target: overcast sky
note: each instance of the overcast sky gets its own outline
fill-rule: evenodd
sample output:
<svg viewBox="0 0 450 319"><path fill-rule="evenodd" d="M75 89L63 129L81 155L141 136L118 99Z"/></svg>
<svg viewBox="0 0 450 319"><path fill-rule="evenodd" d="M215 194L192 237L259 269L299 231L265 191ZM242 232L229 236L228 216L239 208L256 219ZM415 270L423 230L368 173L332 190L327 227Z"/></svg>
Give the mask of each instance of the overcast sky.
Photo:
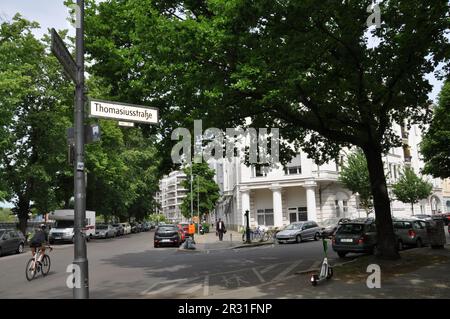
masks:
<svg viewBox="0 0 450 319"><path fill-rule="evenodd" d="M41 28L35 32L38 37L41 37L48 29L53 27L58 30L65 29L69 29L69 35L74 36L75 32L74 28L69 23L67 19L69 16L69 11L64 5L64 0L0 0L0 21L11 20L16 13L19 13L29 20L35 21L39 23ZM438 81L432 76L427 77L433 85L433 90L429 95L432 100L436 101L437 95L442 87L442 83Z"/></svg>

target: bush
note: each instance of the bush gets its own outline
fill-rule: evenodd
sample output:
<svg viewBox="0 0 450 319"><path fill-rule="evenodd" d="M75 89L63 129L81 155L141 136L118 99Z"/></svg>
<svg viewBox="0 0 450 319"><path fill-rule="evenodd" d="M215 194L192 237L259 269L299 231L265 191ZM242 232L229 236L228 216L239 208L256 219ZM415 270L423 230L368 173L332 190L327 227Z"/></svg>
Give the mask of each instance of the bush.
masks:
<svg viewBox="0 0 450 319"><path fill-rule="evenodd" d="M202 227L204 231L204 233L209 233L210 228L210 224L208 223L202 223Z"/></svg>

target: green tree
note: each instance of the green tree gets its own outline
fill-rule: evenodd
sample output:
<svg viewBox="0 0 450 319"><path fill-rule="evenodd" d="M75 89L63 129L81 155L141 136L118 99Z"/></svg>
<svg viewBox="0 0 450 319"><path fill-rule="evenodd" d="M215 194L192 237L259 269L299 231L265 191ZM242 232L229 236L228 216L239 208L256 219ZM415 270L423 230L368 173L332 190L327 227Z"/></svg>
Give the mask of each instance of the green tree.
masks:
<svg viewBox="0 0 450 319"><path fill-rule="evenodd" d="M185 167L183 171L187 175L186 179L182 181L182 186L187 190L187 194L181 205L181 213L187 218L191 218L194 216L198 216L197 212L199 211L201 221L203 216L210 213L215 207L216 203L220 196L219 193L219 188L214 179L215 171L208 167L208 163L194 163L192 166L192 193L191 190L191 167ZM191 213L191 198L193 201L193 216Z"/></svg>
<svg viewBox="0 0 450 319"><path fill-rule="evenodd" d="M94 60L90 71L101 78L111 95L131 101L141 101L160 108L163 121L159 130L163 138L162 150L167 152L162 164L170 165L171 133L176 126L191 127L193 119L202 118L205 127L228 127L245 126L245 119L251 117L253 127L279 127L284 140L301 147L320 164L335 157L343 146L360 146L367 160L376 216L380 256L398 259L382 158L382 154L392 147L401 145L401 139L393 130L392 122L422 123L425 119L431 85L424 75L434 71L440 62L444 64L443 73L447 72L449 44L444 32L449 28L448 0L398 0L383 2L381 6L382 27L368 30L366 23L371 0L325 1L221 0L199 1L110 0L100 3L88 0L87 17L87 49ZM281 154L286 155L281 162L286 162L293 153L283 148Z"/></svg>
<svg viewBox="0 0 450 319"><path fill-rule="evenodd" d="M1 182L7 186L7 199L14 203L13 213L18 214L20 230L25 233L30 210L46 213L59 206L58 178L67 171L66 150L66 130L69 126L71 114L69 106L73 103L73 90L70 84L65 78L56 59L49 52L49 36L40 41L33 36L32 29L39 27L37 23L27 21L18 14L9 22L2 22L0 29L0 58L2 62L0 68L0 108L1 112L0 147Z"/></svg>
<svg viewBox="0 0 450 319"><path fill-rule="evenodd" d="M421 143L421 151L425 164L423 171L425 174L429 174L436 178L450 178L450 81L447 80L440 93L438 105L435 107L431 124Z"/></svg>
<svg viewBox="0 0 450 319"><path fill-rule="evenodd" d="M419 201L419 200L427 198L432 192L432 184L424 180L420 176L416 175L412 168L406 166L402 173L400 178L393 186L393 192L397 199L402 202L411 204L412 215L414 215L414 210L413 205Z"/></svg>
<svg viewBox="0 0 450 319"><path fill-rule="evenodd" d="M370 181L368 168L366 159L362 151L359 150L351 153L347 158L346 162L342 168L339 174L339 181L354 194L357 193L359 194L360 204L365 209L367 214L369 214L370 210L373 206L373 199L371 191Z"/></svg>

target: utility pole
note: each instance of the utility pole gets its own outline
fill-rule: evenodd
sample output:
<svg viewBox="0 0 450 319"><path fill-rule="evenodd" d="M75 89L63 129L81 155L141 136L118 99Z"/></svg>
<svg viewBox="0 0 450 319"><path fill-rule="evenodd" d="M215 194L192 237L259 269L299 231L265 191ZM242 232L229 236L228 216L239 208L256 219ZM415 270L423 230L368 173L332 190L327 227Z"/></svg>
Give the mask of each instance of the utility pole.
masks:
<svg viewBox="0 0 450 319"><path fill-rule="evenodd" d="M74 197L75 201L74 218L74 259L73 264L77 266L79 273L74 275L80 275L80 286L74 285L73 292L74 299L89 299L89 293L88 264L85 234L82 232L85 226L86 206L85 172L84 155L85 132L84 131L84 65L84 0L77 0L77 4L79 12L76 31L76 52L77 78L75 100L74 120L75 150L74 181Z"/></svg>
<svg viewBox="0 0 450 319"><path fill-rule="evenodd" d="M192 221L194 215L193 202L193 172L192 167L193 163L191 161L190 166L190 185L191 209L191 219Z"/></svg>

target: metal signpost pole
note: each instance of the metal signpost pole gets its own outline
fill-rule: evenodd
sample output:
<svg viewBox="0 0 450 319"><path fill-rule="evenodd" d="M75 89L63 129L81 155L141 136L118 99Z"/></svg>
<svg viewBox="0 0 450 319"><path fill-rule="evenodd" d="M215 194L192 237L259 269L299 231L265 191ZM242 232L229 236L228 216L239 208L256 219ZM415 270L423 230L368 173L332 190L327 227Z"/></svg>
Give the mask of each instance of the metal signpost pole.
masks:
<svg viewBox="0 0 450 319"><path fill-rule="evenodd" d="M80 11L78 18L76 32L76 53L77 75L74 118L75 123L74 127L75 143L74 187L75 212L74 225L74 259L73 264L77 266L76 273L78 269L79 273L74 275L80 275L79 285L74 285L73 292L74 299L89 299L88 265L86 243L85 235L82 233L85 226L86 206L84 151L85 136L84 129L84 0L77 0L77 4Z"/></svg>
<svg viewBox="0 0 450 319"><path fill-rule="evenodd" d="M197 195L198 193L197 200L197 208L198 224L198 233L200 236L200 218L199 201L199 175L196 176L197 180Z"/></svg>

